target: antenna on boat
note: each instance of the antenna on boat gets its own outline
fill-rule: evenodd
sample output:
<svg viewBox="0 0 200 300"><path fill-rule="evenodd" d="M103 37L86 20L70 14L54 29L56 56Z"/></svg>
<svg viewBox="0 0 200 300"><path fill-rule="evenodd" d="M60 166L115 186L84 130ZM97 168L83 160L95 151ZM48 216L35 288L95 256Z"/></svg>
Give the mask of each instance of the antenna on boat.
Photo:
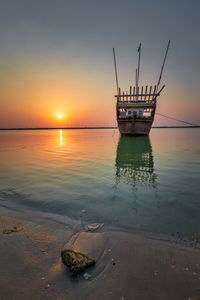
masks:
<svg viewBox="0 0 200 300"><path fill-rule="evenodd" d="M164 58L163 63L161 69L160 75L158 81L156 90L158 90L158 88L160 84L161 80L164 67L165 63L169 48L170 44L170 40L169 39L167 46L167 47Z"/></svg>
<svg viewBox="0 0 200 300"><path fill-rule="evenodd" d="M119 88L118 77L117 70L116 59L115 54L115 50L113 47L113 52L114 62L115 72L116 80L117 94L119 94Z"/></svg>

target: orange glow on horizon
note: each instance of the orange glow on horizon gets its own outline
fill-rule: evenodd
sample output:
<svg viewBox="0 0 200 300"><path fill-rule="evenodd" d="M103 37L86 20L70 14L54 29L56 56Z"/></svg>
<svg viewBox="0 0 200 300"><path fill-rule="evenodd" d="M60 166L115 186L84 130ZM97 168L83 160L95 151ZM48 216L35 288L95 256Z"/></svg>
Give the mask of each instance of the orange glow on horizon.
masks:
<svg viewBox="0 0 200 300"><path fill-rule="evenodd" d="M47 65L38 65L37 68L25 63L20 66L20 73L18 72L19 68L12 69L4 75L0 92L0 128L23 128L54 127L59 128L66 127L113 126L117 125L116 120L115 106L113 77L110 74L110 79L106 77L103 82L101 72L92 76L84 76L83 72L75 68L64 71L58 65L50 68L51 64ZM174 87L169 85L158 100L157 112L188 121L198 119L198 113L197 109L198 103L198 97L193 96L190 102L188 92L181 85ZM154 126L161 125L181 125L173 121L156 115Z"/></svg>

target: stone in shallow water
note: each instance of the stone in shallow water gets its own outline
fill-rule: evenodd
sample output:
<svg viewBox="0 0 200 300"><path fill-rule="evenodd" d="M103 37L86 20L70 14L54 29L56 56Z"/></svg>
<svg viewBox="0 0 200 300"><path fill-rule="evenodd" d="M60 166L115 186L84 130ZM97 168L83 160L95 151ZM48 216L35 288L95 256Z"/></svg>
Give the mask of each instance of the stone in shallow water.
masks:
<svg viewBox="0 0 200 300"><path fill-rule="evenodd" d="M86 271L84 270L95 264L95 260L91 258L87 255L83 253L74 251L69 249L67 250L63 250L61 251L61 255L63 263L67 266L72 274L72 276L76 276L76 275Z"/></svg>

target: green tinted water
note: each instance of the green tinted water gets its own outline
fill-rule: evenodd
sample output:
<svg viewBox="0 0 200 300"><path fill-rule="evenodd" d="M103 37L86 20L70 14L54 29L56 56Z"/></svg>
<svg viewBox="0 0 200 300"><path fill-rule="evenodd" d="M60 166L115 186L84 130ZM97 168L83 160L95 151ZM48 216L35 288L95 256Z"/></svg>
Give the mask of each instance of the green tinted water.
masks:
<svg viewBox="0 0 200 300"><path fill-rule="evenodd" d="M170 234L180 233L186 236L200 233L200 129L152 129L150 137L120 137L117 130L53 130L19 131L0 131L0 205L16 209L26 208L33 211L65 216L78 220L84 223L95 222L102 222L109 226L133 229L139 229Z"/></svg>

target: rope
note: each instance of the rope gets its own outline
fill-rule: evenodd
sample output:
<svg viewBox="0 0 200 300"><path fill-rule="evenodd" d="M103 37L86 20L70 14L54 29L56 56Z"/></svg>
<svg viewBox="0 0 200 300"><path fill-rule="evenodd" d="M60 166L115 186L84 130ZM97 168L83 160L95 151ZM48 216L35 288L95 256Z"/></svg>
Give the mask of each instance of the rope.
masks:
<svg viewBox="0 0 200 300"><path fill-rule="evenodd" d="M116 132L117 126L117 121L115 119L114 131L113 129L112 137L114 137Z"/></svg>
<svg viewBox="0 0 200 300"><path fill-rule="evenodd" d="M196 126L200 126L197 124L191 123L186 121L177 119L163 114L157 113L156 114L164 117L170 119L180 122L184 123L188 125Z"/></svg>

